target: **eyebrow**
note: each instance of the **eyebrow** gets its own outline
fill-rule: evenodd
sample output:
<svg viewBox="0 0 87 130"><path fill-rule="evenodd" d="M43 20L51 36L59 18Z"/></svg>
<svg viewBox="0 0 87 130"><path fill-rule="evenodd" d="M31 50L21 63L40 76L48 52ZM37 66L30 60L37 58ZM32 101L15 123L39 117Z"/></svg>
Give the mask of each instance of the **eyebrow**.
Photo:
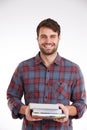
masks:
<svg viewBox="0 0 87 130"><path fill-rule="evenodd" d="M53 37L58 36L56 34L52 34L49 36ZM39 36L43 37L44 36L48 36L46 34L42 34Z"/></svg>

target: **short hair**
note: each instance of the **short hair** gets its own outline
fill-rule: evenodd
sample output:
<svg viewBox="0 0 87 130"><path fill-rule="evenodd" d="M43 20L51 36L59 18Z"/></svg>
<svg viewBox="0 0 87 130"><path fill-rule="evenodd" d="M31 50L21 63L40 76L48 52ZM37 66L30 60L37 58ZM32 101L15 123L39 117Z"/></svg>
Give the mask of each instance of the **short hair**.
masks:
<svg viewBox="0 0 87 130"><path fill-rule="evenodd" d="M39 36L39 32L41 27L46 27L52 29L53 31L58 33L58 37L60 34L60 29L61 31L60 26L55 20L54 20L50 18L49 18L47 19L46 19L40 22L38 26L37 25L36 33L37 31L37 36Z"/></svg>

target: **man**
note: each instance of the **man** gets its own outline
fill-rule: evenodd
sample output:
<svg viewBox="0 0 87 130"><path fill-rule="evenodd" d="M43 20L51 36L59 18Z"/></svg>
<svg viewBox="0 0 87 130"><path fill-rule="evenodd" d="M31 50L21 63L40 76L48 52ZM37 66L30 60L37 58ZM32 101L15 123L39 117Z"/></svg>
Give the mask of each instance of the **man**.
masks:
<svg viewBox="0 0 87 130"><path fill-rule="evenodd" d="M18 66L12 77L10 84L8 88L7 93L8 104L10 109L12 113L13 118L24 118L23 123L22 130L72 130L72 119L77 118L81 118L86 108L86 94L85 90L83 77L80 69L78 65L60 56L57 50L59 44L60 38L60 26L57 22L52 19L48 18L40 22L37 28L37 39L40 50L40 52L34 57L28 60L21 62ZM30 113L30 108L29 103L32 103L44 103L57 104L58 102L58 106L62 109L66 116L64 119L57 119L51 120L43 119L39 118L39 119L32 118L31 114ZM21 99L24 94L24 96L25 104L22 103Z"/></svg>

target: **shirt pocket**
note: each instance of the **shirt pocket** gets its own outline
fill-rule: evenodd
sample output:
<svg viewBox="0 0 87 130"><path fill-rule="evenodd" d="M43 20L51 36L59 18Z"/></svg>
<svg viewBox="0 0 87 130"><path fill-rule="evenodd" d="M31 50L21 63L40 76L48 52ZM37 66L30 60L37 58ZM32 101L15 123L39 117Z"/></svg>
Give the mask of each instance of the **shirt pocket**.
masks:
<svg viewBox="0 0 87 130"><path fill-rule="evenodd" d="M64 82L58 82L54 84L52 88L52 94L56 101L56 102L63 103L64 105L68 104L67 105L69 104L70 96L70 87L68 83Z"/></svg>

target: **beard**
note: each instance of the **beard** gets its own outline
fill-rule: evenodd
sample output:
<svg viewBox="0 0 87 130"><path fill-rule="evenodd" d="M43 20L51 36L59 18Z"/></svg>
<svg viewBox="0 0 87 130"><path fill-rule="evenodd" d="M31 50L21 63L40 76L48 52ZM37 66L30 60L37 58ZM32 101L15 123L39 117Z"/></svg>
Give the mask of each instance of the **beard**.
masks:
<svg viewBox="0 0 87 130"><path fill-rule="evenodd" d="M47 49L40 46L39 47L41 52L45 55L51 55L55 53L56 52L57 52L58 45L56 46L52 49Z"/></svg>

